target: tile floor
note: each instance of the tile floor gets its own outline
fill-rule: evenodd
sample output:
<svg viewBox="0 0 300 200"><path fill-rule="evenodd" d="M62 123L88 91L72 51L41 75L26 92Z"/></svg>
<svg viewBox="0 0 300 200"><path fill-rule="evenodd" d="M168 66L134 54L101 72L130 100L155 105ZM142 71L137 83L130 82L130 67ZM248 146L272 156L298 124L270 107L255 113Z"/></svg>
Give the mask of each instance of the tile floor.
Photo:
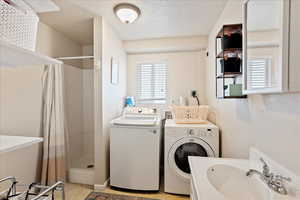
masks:
<svg viewBox="0 0 300 200"><path fill-rule="evenodd" d="M134 196L164 200L187 200L190 198L189 197L181 195L177 195L167 194L162 192L152 193L141 193L131 192L121 191L109 188L108 188L101 192L109 193L120 194ZM66 198L66 200L83 200L87 197L89 193L93 191L92 187L84 185L67 183L65 186Z"/></svg>

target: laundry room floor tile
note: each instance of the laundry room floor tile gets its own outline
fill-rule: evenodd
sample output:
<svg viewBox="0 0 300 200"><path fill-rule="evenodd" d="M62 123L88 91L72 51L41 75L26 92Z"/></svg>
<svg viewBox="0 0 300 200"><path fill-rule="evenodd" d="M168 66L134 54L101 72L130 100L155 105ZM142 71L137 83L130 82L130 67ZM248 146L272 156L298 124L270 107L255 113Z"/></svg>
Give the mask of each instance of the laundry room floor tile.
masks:
<svg viewBox="0 0 300 200"><path fill-rule="evenodd" d="M141 197L153 199L166 200L187 200L191 199L187 196L179 195L174 195L161 192L156 192L158 193L153 192L149 193L149 192L144 193L130 192L113 189L109 187L104 190L99 192L101 192L115 194L119 194L131 196ZM92 186L83 185L79 184L66 183L65 188L66 196L66 200L85 200L85 199L90 193L94 191L92 187ZM61 200L61 198L56 198L58 199L56 200ZM59 197L59 193L58 196Z"/></svg>

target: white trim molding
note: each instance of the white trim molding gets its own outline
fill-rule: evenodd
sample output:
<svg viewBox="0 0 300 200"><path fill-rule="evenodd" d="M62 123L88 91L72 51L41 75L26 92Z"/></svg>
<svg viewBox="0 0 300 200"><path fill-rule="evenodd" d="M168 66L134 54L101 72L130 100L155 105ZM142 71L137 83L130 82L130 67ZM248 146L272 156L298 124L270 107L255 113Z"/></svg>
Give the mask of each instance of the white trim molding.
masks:
<svg viewBox="0 0 300 200"><path fill-rule="evenodd" d="M106 189L109 184L109 179L110 181L109 177L104 183L105 184L100 185L102 184L94 184L94 190L100 190L101 191Z"/></svg>

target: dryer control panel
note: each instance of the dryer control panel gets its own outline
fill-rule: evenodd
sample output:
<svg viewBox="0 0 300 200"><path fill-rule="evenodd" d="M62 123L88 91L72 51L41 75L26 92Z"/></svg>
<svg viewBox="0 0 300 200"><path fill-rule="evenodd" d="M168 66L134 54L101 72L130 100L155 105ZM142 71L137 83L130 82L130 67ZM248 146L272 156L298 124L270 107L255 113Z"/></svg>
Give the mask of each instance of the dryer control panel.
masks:
<svg viewBox="0 0 300 200"><path fill-rule="evenodd" d="M215 125L211 123L205 124L177 124L173 121L175 120L167 119L165 125L165 135L168 137L174 137L174 138L178 137L180 138L185 136L191 137L208 138L219 138L219 128Z"/></svg>
<svg viewBox="0 0 300 200"><path fill-rule="evenodd" d="M187 130L187 135L190 136L205 137L210 137L217 136L216 131L219 131L214 129L209 128L205 129L193 129L191 128Z"/></svg>

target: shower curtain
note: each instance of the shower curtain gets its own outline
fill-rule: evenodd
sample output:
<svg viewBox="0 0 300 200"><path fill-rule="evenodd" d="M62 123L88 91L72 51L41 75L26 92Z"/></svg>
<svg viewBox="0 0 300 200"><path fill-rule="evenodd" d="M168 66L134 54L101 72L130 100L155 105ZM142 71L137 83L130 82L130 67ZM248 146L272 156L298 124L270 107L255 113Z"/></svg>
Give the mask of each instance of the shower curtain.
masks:
<svg viewBox="0 0 300 200"><path fill-rule="evenodd" d="M66 177L66 145L67 131L65 123L64 101L63 82L63 72L62 65L58 64L53 64L51 65L45 65L42 79L43 87L42 99L41 128L41 133L44 137L43 150L42 177L42 184L50 185L58 181L65 181Z"/></svg>

